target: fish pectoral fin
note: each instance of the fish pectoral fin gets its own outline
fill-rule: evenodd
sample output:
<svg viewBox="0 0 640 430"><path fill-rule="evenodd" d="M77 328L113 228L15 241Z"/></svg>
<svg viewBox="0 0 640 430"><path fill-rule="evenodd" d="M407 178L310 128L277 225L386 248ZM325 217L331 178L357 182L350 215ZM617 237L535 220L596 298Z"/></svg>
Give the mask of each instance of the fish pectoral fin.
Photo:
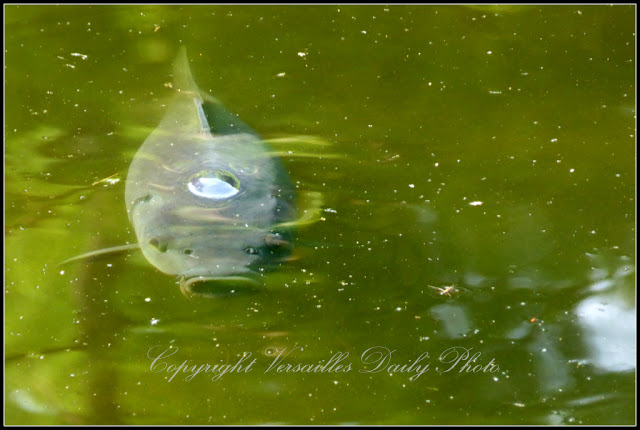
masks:
<svg viewBox="0 0 640 430"><path fill-rule="evenodd" d="M312 191L298 191L298 204L300 216L295 220L280 223L273 226L274 229L285 228L302 228L313 224L319 221L326 221L322 214L325 212L324 203L324 198L322 192Z"/></svg>
<svg viewBox="0 0 640 430"><path fill-rule="evenodd" d="M273 149L264 155L269 157L280 156L278 157L313 158L344 158L344 155L326 152L326 148L333 145L333 143L322 138L314 136L293 136L267 139L263 140L270 145Z"/></svg>
<svg viewBox="0 0 640 430"><path fill-rule="evenodd" d="M58 264L60 266L71 262L90 258L103 255L115 253L132 250L141 249L138 243L135 244L131 244L102 249L93 251L70 258Z"/></svg>
<svg viewBox="0 0 640 430"><path fill-rule="evenodd" d="M310 146L328 146L333 145L333 143L320 137L308 135L297 135L295 136L291 136L276 138L265 139L265 143L266 142L273 146L284 145L297 145L309 147Z"/></svg>
<svg viewBox="0 0 640 430"><path fill-rule="evenodd" d="M287 158L287 157L300 158L316 158L320 159L325 158L345 158L345 155L327 153L321 154L309 152L287 151L273 151L271 152L266 152L263 156L267 158L276 157Z"/></svg>

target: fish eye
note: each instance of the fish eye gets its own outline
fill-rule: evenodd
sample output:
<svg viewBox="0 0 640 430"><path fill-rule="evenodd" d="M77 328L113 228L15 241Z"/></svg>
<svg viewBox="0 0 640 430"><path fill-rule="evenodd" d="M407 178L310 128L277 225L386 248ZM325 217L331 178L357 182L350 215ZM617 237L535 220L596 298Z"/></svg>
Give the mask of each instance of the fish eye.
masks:
<svg viewBox="0 0 640 430"><path fill-rule="evenodd" d="M290 242L284 238L283 238L281 234L277 233L273 233L266 235L264 239L266 245L270 247L278 247L285 246L285 247L290 245Z"/></svg>
<svg viewBox="0 0 640 430"><path fill-rule="evenodd" d="M257 254L260 252L256 249L251 247L248 247L244 249L247 254L253 255L251 254Z"/></svg>
<svg viewBox="0 0 640 430"><path fill-rule="evenodd" d="M186 248L182 250L183 254L187 255L191 255L193 252L193 250L188 248Z"/></svg>
<svg viewBox="0 0 640 430"><path fill-rule="evenodd" d="M159 251L163 253L167 251L168 247L166 242L161 242L156 238L151 238L153 239L149 240L149 245L153 246L155 248Z"/></svg>
<svg viewBox="0 0 640 430"><path fill-rule="evenodd" d="M265 236L264 240L268 251L271 255L275 255L286 254L290 252L292 248L291 242L278 233L272 233Z"/></svg>
<svg viewBox="0 0 640 430"><path fill-rule="evenodd" d="M152 200L153 196L151 194L147 194L145 195L135 199L131 204L131 211L133 211L139 204L143 204L148 202Z"/></svg>
<svg viewBox="0 0 640 430"><path fill-rule="evenodd" d="M215 172L205 171L200 172L192 177L187 185L190 192L197 196L212 199L224 199L232 197L240 192L240 182L231 172L220 170Z"/></svg>

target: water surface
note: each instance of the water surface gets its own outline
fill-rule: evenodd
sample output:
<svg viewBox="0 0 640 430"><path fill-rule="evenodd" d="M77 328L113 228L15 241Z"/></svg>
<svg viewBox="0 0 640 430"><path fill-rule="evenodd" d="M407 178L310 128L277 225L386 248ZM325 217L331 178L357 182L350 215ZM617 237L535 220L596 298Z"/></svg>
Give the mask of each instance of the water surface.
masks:
<svg viewBox="0 0 640 430"><path fill-rule="evenodd" d="M5 7L5 409L7 424L631 424L635 418L635 31L634 6L9 6ZM322 220L299 231L295 260L268 276L266 293L213 300L186 300L172 277L161 274L137 252L113 254L58 267L58 263L74 255L136 241L124 208L124 183L131 158L162 117L171 98L171 62L181 43L188 47L196 80L265 138L310 134L333 143L328 152L340 157L282 157L298 192L322 197ZM186 368L242 363L225 375L174 372L186 361ZM165 350L175 354L152 361Z"/></svg>

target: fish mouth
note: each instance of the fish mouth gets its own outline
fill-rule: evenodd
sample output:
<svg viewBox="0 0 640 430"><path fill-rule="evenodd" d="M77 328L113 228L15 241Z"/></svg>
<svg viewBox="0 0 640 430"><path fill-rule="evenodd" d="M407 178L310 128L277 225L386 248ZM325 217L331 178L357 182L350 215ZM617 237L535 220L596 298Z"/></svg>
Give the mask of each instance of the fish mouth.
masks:
<svg viewBox="0 0 640 430"><path fill-rule="evenodd" d="M188 298L197 297L212 298L227 297L258 293L263 285L258 281L249 277L241 276L229 276L225 277L205 276L196 276L194 277L181 279L180 284L181 292Z"/></svg>

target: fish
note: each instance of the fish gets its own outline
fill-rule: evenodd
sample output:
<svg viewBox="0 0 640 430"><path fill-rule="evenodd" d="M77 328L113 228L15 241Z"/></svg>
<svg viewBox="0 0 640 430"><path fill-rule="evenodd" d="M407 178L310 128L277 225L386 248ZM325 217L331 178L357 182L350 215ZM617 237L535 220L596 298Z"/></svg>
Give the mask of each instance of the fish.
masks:
<svg viewBox="0 0 640 430"><path fill-rule="evenodd" d="M162 120L141 145L130 164L125 184L125 197L127 213L143 255L156 268L165 274L177 276L182 293L189 297L198 296L212 297L262 288L266 273L288 261L293 249L297 211L295 188L281 159L259 135L235 115L226 109L219 100L197 87L191 72L186 48L181 46L173 66L173 87L175 94Z"/></svg>

